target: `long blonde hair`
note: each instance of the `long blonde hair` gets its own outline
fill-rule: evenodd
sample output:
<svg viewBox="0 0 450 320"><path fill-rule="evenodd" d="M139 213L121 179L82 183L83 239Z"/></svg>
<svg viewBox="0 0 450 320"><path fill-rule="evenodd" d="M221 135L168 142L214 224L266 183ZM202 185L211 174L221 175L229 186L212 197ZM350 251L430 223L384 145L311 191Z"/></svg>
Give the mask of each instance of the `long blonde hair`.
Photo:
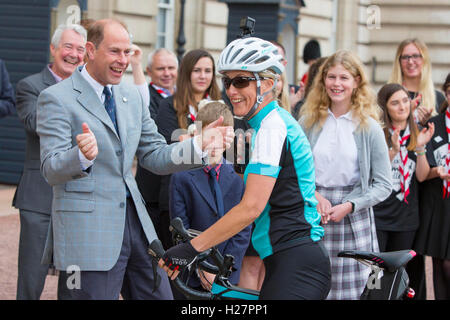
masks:
<svg viewBox="0 0 450 320"><path fill-rule="evenodd" d="M436 115L436 99L435 90L432 78L432 70L430 58L428 50L426 44L417 38L412 39L407 39L401 42L398 46L391 74L388 83L397 83L403 85L403 73L402 73L400 57L404 49L407 45L411 44L415 45L420 52L422 56L423 61L423 65L421 73L421 77L420 81L419 92L422 96L422 104L427 110L432 111L432 115Z"/></svg>
<svg viewBox="0 0 450 320"><path fill-rule="evenodd" d="M283 72L278 80L278 81L282 81L282 89L280 93L277 98L278 102L280 106L281 107L285 109L290 113L291 109L289 97L290 91L289 86L287 82L286 74L287 73Z"/></svg>
<svg viewBox="0 0 450 320"><path fill-rule="evenodd" d="M300 116L302 124L305 129L310 129L316 124L321 128L328 116L328 111L331 105L331 100L326 92L325 81L329 69L337 65L342 65L354 78L359 80L357 88L355 88L351 98L351 104L350 108L354 118L359 120L361 129L368 126L368 121L370 117L379 122L380 116L380 110L376 103L375 94L370 86L364 71L362 63L358 57L350 51L344 50L340 50L335 53L326 59L320 68L317 75L314 80L311 90L308 95L304 104L300 110Z"/></svg>

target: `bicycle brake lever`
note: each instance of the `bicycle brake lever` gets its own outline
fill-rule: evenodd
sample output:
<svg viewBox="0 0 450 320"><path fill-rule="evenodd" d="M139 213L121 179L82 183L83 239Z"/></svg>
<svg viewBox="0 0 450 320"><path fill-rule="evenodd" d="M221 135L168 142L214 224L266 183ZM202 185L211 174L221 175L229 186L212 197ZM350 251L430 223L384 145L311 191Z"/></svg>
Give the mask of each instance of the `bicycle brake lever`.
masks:
<svg viewBox="0 0 450 320"><path fill-rule="evenodd" d="M187 241L191 240L191 238L188 232L185 228L182 221L179 217L175 217L177 218L172 219L170 223L169 229L173 234L174 232L181 237L183 241Z"/></svg>
<svg viewBox="0 0 450 320"><path fill-rule="evenodd" d="M155 239L149 246L147 251L148 251L149 254L156 258L160 259L164 255L165 251L160 240L159 239Z"/></svg>

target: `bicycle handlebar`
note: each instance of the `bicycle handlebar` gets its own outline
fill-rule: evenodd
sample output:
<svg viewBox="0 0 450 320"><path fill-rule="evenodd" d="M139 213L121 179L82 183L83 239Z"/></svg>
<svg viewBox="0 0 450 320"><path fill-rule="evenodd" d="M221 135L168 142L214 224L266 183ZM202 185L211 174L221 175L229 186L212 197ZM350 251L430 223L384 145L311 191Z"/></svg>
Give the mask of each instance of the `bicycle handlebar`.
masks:
<svg viewBox="0 0 450 320"><path fill-rule="evenodd" d="M189 299L206 300L211 300L213 296L211 292L205 292L193 289L188 286L178 277L173 281L174 286L184 295ZM164 255L165 251L160 240L156 239L149 245L148 253L157 259L161 259Z"/></svg>
<svg viewBox="0 0 450 320"><path fill-rule="evenodd" d="M177 217L172 219L170 224L169 229L174 235L175 243L180 241L185 242L189 241L200 233L194 230L186 230L181 219ZM197 256L198 263L203 270L210 273L214 274L218 274L220 270L218 266L212 264L205 260L210 256L210 250L206 250L208 251L203 252ZM219 261L219 266L224 261Z"/></svg>
<svg viewBox="0 0 450 320"><path fill-rule="evenodd" d="M219 285L219 291L214 293L201 291L191 288L178 277L173 281L174 287L189 299L205 300L233 298L231 291L238 292L238 297L246 297L251 300L258 296L260 292L234 286L229 283L228 278L232 270L234 263L234 257L228 254L223 256L216 247L212 248L200 253L195 259L192 265L193 268L198 268L210 273L216 274L215 284ZM176 218L171 221L170 230L173 234L175 243L189 241L200 233L195 230L186 230L180 218ZM148 253L158 260L163 257L165 251L159 239L155 239L150 245L148 249ZM213 260L214 265L205 260L209 258Z"/></svg>

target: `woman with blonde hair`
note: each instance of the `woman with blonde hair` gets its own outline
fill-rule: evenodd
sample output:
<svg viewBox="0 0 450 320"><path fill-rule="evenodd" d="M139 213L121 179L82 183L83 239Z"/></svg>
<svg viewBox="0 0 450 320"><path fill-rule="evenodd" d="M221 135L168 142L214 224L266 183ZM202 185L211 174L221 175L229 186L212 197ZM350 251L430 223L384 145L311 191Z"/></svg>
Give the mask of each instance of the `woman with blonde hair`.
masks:
<svg viewBox="0 0 450 320"><path fill-rule="evenodd" d="M350 51L341 50L329 57L320 68L307 99L300 112L300 123L308 138L313 152L315 168L317 208L322 217L322 223L325 230L324 243L330 254L332 270L332 287L327 299L358 299L362 293L371 269L351 259L337 258L338 252L345 250L378 251L378 245L372 206L388 198L392 187L388 151L382 128L378 123L379 113L374 94L370 87L359 58Z"/></svg>
<svg viewBox="0 0 450 320"><path fill-rule="evenodd" d="M285 72L283 72L279 77L276 88L276 96L278 97L278 101L279 105L290 113L291 112L291 108L290 91Z"/></svg>
<svg viewBox="0 0 450 320"><path fill-rule="evenodd" d="M436 115L439 107L446 98L441 93L435 89L432 78L432 68L428 49L425 43L416 38L411 39L406 39L399 44L396 54L391 74L389 79L389 83L397 83L403 85L407 90L415 108L415 119L417 123L425 124L431 116Z"/></svg>

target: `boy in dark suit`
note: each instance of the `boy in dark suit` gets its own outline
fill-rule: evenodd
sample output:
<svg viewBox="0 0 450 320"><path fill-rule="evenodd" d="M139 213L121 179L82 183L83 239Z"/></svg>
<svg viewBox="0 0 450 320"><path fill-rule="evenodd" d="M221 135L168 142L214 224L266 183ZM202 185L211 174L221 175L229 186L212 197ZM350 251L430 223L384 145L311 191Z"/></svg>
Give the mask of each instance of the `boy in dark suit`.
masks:
<svg viewBox="0 0 450 320"><path fill-rule="evenodd" d="M169 198L169 210L171 219L179 216L182 220L185 228L203 231L220 219L223 215L240 202L244 192L244 185L242 180L235 172L232 164L226 162L223 156L224 149L208 150L209 158L209 166L173 174L170 181ZM218 248L222 255L231 254L235 259L235 268L230 277L230 282L237 285L239 278L242 260L249 243L251 227L249 226L230 239L220 244ZM199 111L195 122L203 128L221 116L224 118L224 125L233 127L233 116L229 109L222 101L209 101L202 108L202 101L199 105ZM198 269L197 276L193 275L189 281L190 286L210 290L215 275Z"/></svg>

